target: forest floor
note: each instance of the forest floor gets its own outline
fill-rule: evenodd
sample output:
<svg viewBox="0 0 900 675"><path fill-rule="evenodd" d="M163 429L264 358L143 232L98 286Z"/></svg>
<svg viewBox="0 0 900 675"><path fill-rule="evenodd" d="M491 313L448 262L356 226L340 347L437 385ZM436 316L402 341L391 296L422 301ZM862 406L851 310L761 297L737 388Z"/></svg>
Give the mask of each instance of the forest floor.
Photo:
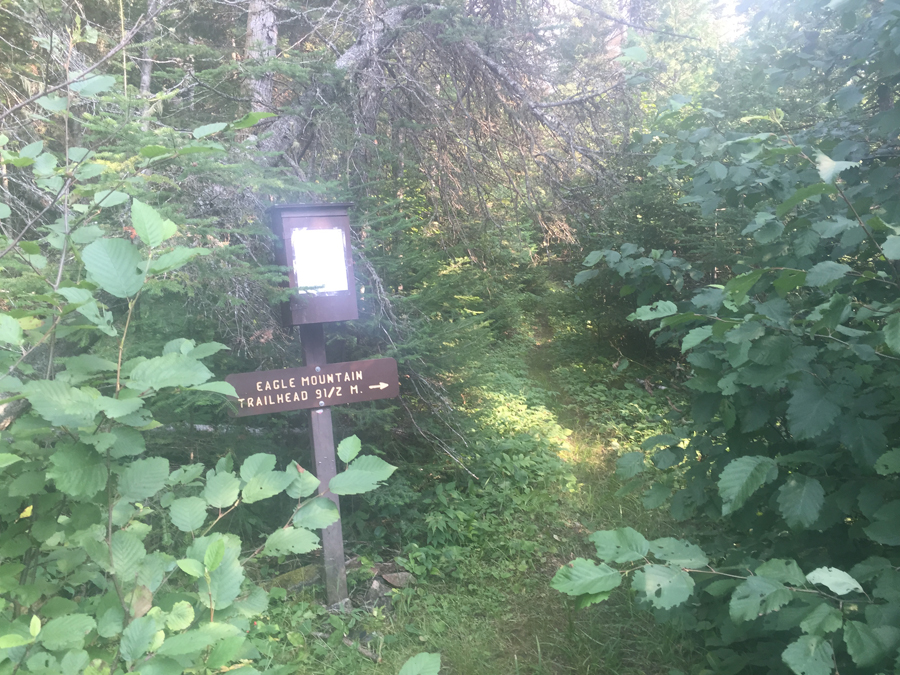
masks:
<svg viewBox="0 0 900 675"><path fill-rule="evenodd" d="M268 615L257 624L255 644L276 663L289 663L297 675L398 674L405 660L422 651L442 654L442 675L672 675L689 670L697 655L689 639L672 627L658 623L649 611L635 605L628 591L621 589L605 602L577 611L568 599L549 585L560 566L577 557L592 557L587 535L596 530L630 526L651 537L677 533L663 510L645 510L639 493L616 495L621 486L614 473L618 454L659 429L659 414L672 404L666 392L647 385L634 368L624 378L620 364L599 360L591 364L549 353L546 340L526 353L526 368L510 381L521 389L514 416L524 419L533 413L546 422L574 426L557 448L574 480L554 494L556 505L550 514L529 514L527 505L520 516L540 523L542 543L518 555L490 543L467 547L454 574L419 574L416 584L393 592L388 608L358 609L343 617L327 613L320 603L321 588L311 587L280 603L273 603ZM362 568L350 574L351 596L359 598L370 584L373 560L364 557ZM374 557L389 561L389 554Z"/></svg>

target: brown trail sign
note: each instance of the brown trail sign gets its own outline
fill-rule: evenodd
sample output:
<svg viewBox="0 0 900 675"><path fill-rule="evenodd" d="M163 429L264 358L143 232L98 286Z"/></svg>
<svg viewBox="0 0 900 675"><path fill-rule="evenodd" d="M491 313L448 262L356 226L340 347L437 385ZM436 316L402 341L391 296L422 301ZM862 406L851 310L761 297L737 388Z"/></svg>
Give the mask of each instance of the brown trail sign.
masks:
<svg viewBox="0 0 900 675"><path fill-rule="evenodd" d="M231 374L224 379L234 387L238 395L238 399L230 399L234 407L233 414L237 417L295 410L317 408L380 399L399 397L399 379L396 361L392 358L377 359L276 370Z"/></svg>

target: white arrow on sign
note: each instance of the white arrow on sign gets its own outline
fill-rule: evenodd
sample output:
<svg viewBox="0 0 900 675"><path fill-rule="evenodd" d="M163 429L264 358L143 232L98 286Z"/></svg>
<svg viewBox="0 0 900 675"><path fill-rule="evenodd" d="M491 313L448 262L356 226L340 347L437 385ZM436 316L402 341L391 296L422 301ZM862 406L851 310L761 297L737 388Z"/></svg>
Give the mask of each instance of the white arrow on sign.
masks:
<svg viewBox="0 0 900 675"><path fill-rule="evenodd" d="M389 385L390 384L383 382L378 383L380 384L374 385L369 385L368 389L377 389L381 390L388 387Z"/></svg>

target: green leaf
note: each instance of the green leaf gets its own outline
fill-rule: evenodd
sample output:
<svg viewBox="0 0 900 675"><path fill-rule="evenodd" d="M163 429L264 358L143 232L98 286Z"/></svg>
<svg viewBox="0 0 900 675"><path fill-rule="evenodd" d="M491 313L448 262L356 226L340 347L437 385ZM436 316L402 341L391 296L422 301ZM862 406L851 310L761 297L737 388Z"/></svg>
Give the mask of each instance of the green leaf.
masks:
<svg viewBox="0 0 900 675"><path fill-rule="evenodd" d="M889 348L896 353L900 355L900 313L895 313L889 317L885 323L883 331L886 343Z"/></svg>
<svg viewBox="0 0 900 675"><path fill-rule="evenodd" d="M707 339L712 335L712 326L702 326L693 329L686 334L683 340L681 350L683 354L690 349L698 345Z"/></svg>
<svg viewBox="0 0 900 675"><path fill-rule="evenodd" d="M33 380L23 388L23 392L38 414L55 426L62 426L75 428L92 424L94 419L100 410L99 400L90 394L58 380Z"/></svg>
<svg viewBox="0 0 900 675"><path fill-rule="evenodd" d="M632 589L638 591L640 600L649 601L656 609L670 609L685 602L692 594L694 587L694 581L688 573L679 568L667 565L646 565L635 573L632 584Z"/></svg>
<svg viewBox="0 0 900 675"><path fill-rule="evenodd" d="M23 332L21 326L18 321L6 314L0 313L0 342L18 346L22 341L23 337Z"/></svg>
<svg viewBox="0 0 900 675"><path fill-rule="evenodd" d="M293 477L286 472L282 471L270 471L258 474L252 477L244 487L242 491L242 498L244 503L249 504L274 496L282 492L293 481Z"/></svg>
<svg viewBox="0 0 900 675"><path fill-rule="evenodd" d="M208 479L202 495L209 505L218 508L230 508L237 500L240 489L240 482L233 473L223 473L216 473L216 475Z"/></svg>
<svg viewBox="0 0 900 675"><path fill-rule="evenodd" d="M169 238L176 234L177 228L172 221L163 219L161 215L151 206L133 198L131 211L132 221L132 226L139 237L149 248L155 248Z"/></svg>
<svg viewBox="0 0 900 675"><path fill-rule="evenodd" d="M296 471L297 475L286 489L286 493L292 498L297 499L305 498L314 493L320 484L320 480L310 472L303 469L297 463L293 463L288 467L287 472L291 474Z"/></svg>
<svg viewBox="0 0 900 675"><path fill-rule="evenodd" d="M74 91L85 97L91 97L109 90L117 83L113 76L105 75L91 75L84 79L71 83L70 88Z"/></svg>
<svg viewBox="0 0 900 675"><path fill-rule="evenodd" d="M63 657L60 662L60 667L62 675L78 675L86 672L85 669L88 665L90 661L90 657L86 651L82 649L74 649L68 651Z"/></svg>
<svg viewBox="0 0 900 675"><path fill-rule="evenodd" d="M122 584L134 583L141 563L146 556L146 550L141 540L132 532L125 530L117 530L112 534L110 548L113 569Z"/></svg>
<svg viewBox="0 0 900 675"><path fill-rule="evenodd" d="M429 653L425 652L416 655L405 662L398 675L438 675L441 665L441 657L439 653Z"/></svg>
<svg viewBox="0 0 900 675"><path fill-rule="evenodd" d="M592 561L582 558L578 558L559 569L551 582L551 587L560 592L573 596L588 594L604 593L612 590L621 584L621 574L604 563L598 565Z"/></svg>
<svg viewBox="0 0 900 675"><path fill-rule="evenodd" d="M200 139L217 133L228 127L227 123L213 123L211 124L203 125L193 130L193 135L195 139Z"/></svg>
<svg viewBox="0 0 900 675"><path fill-rule="evenodd" d="M777 207L776 214L778 218L782 218L796 206L806 200L817 195L826 194L835 194L837 191L834 186L826 182L812 185L797 190L794 194Z"/></svg>
<svg viewBox="0 0 900 675"><path fill-rule="evenodd" d="M48 650L73 649L81 649L85 638L96 626L95 619L85 614L73 614L52 619L45 625L36 639Z"/></svg>
<svg viewBox="0 0 900 675"><path fill-rule="evenodd" d="M268 537L263 551L263 555L276 556L285 555L289 553L304 554L316 549L320 546L318 537L310 531L305 529L289 527L276 530Z"/></svg>
<svg viewBox="0 0 900 675"><path fill-rule="evenodd" d="M17 634L8 634L0 637L0 649L6 649L18 647L30 644L35 640L32 638Z"/></svg>
<svg viewBox="0 0 900 675"><path fill-rule="evenodd" d="M806 285L813 287L820 287L839 279L843 277L853 269L850 266L832 261L823 261L813 266L807 273L806 280Z"/></svg>
<svg viewBox="0 0 900 675"><path fill-rule="evenodd" d="M202 362L179 353L171 353L161 356L146 360L140 363L132 370L126 386L137 391L158 390L168 387L190 387L202 384L212 377L212 373Z"/></svg>
<svg viewBox="0 0 900 675"><path fill-rule="evenodd" d="M160 145L148 145L141 148L139 154L144 157L151 158L167 155L174 154L174 150Z"/></svg>
<svg viewBox="0 0 900 675"><path fill-rule="evenodd" d="M134 413L143 407L144 401L140 397L118 399L104 396L101 396L98 400L99 405L102 412L111 419L117 419Z"/></svg>
<svg viewBox="0 0 900 675"><path fill-rule="evenodd" d="M107 469L104 461L99 455L84 444L66 445L60 444L57 451L50 458L51 466L47 471L47 477L54 480L57 489L63 493L72 497L92 497L107 486Z"/></svg>
<svg viewBox="0 0 900 675"><path fill-rule="evenodd" d="M115 439L110 449L110 453L111 457L117 459L129 456L134 456L142 454L146 449L145 441L142 434L135 429L124 427L116 427L114 433Z"/></svg>
<svg viewBox="0 0 900 675"><path fill-rule="evenodd" d="M159 274L175 270L180 268L195 257L209 255L212 251L202 248L191 248L178 246L173 250L163 254L151 261L149 272L151 274Z"/></svg>
<svg viewBox="0 0 900 675"><path fill-rule="evenodd" d="M818 480L798 474L791 474L778 491L778 502L781 513L788 525L794 529L810 529L818 519L824 500L825 492Z"/></svg>
<svg viewBox="0 0 900 675"><path fill-rule="evenodd" d="M194 620L195 616L194 610L191 604L186 601L178 601L173 605L172 610L165 616L166 627L173 631L182 631L189 627Z"/></svg>
<svg viewBox="0 0 900 675"><path fill-rule="evenodd" d="M722 509L723 516L732 513L740 508L760 487L776 478L778 473L777 465L771 458L759 456L749 456L736 459L729 463L722 472L718 482L719 494L723 502Z"/></svg>
<svg viewBox="0 0 900 675"><path fill-rule="evenodd" d="M797 675L833 675L834 670L833 651L831 644L819 636L806 635L801 637L786 648L782 654L782 661Z"/></svg>
<svg viewBox="0 0 900 675"><path fill-rule="evenodd" d="M821 180L826 183L833 183L841 172L854 167L859 166L860 162L835 161L819 151L816 158L816 164Z"/></svg>
<svg viewBox="0 0 900 675"><path fill-rule="evenodd" d="M347 470L333 477L329 483L329 488L332 493L339 495L359 494L375 489L380 481L387 479L397 468L374 456L362 456L355 459L349 466Z"/></svg>
<svg viewBox="0 0 900 675"><path fill-rule="evenodd" d="M896 260L900 259L900 236L890 234L882 245L882 249L885 257L889 260Z"/></svg>
<svg viewBox="0 0 900 675"><path fill-rule="evenodd" d="M116 206L126 202L130 199L130 195L116 190L99 190L93 194L93 203L104 208Z"/></svg>
<svg viewBox="0 0 900 675"><path fill-rule="evenodd" d="M218 641L205 659L205 667L211 671L216 672L232 663L237 658L247 639L240 635ZM242 668L237 670L239 675L242 669L248 675L253 675Z"/></svg>
<svg viewBox="0 0 900 675"><path fill-rule="evenodd" d="M12 214L10 207L4 203L0 203L0 220L10 218ZM23 242L20 242L20 247Z"/></svg>
<svg viewBox="0 0 900 675"><path fill-rule="evenodd" d="M585 283L591 279L596 277L600 273L595 269L590 269L579 271L575 276L573 282L576 286L581 285Z"/></svg>
<svg viewBox="0 0 900 675"><path fill-rule="evenodd" d="M209 382L195 386L190 388L191 391L207 391L237 398L237 393L232 384L222 381L216 381L214 382Z"/></svg>
<svg viewBox="0 0 900 675"><path fill-rule="evenodd" d="M224 558L225 548L224 540L220 539L210 544L204 554L204 566L211 572L215 571L219 566Z"/></svg>
<svg viewBox="0 0 900 675"><path fill-rule="evenodd" d="M645 455L641 452L631 452L623 455L616 461L616 475L623 479L630 479L643 472L645 468Z"/></svg>
<svg viewBox="0 0 900 675"><path fill-rule="evenodd" d="M339 444L337 450L338 456L344 463L350 463L359 453L361 449L361 441L355 434L342 440Z"/></svg>
<svg viewBox="0 0 900 675"><path fill-rule="evenodd" d="M169 460L159 457L133 461L122 473L118 483L118 492L123 499L132 502L151 497L165 487L169 472Z"/></svg>
<svg viewBox="0 0 900 675"><path fill-rule="evenodd" d="M162 646L157 649L155 653L171 656L180 656L198 653L215 642L215 637L200 630L191 630L181 634L170 636L166 639Z"/></svg>
<svg viewBox="0 0 900 675"><path fill-rule="evenodd" d="M231 129L236 130L252 127L258 122L263 119L275 117L276 113L264 112L254 112L249 113L239 120L231 124Z"/></svg>
<svg viewBox="0 0 900 675"><path fill-rule="evenodd" d="M43 141L36 141L26 145L19 152L19 156L21 157L33 159L37 158L43 151Z"/></svg>
<svg viewBox="0 0 900 675"><path fill-rule="evenodd" d="M145 275L139 268L143 260L136 246L124 239L99 239L82 249L82 258L86 268L91 277L103 290L119 298L133 297L143 286Z"/></svg>
<svg viewBox="0 0 900 675"><path fill-rule="evenodd" d="M239 539L232 535L215 534L210 536L196 539L188 549L188 556L199 560L205 558L205 552L210 545L214 545L217 539L222 539L225 543L225 552L221 564L213 571L209 573L210 583L202 576L199 580L199 600L206 607L210 606L210 593L212 597L212 603L217 611L230 606L241 593L241 585L244 579L244 571L238 559L241 551L241 544Z"/></svg>
<svg viewBox="0 0 900 675"><path fill-rule="evenodd" d="M666 537L650 541L650 551L656 558L664 560L673 565L683 568L702 568L709 564L708 556L696 545L673 538Z"/></svg>
<svg viewBox="0 0 900 675"><path fill-rule="evenodd" d="M257 453L247 458L241 466L240 473L241 479L247 482L251 480L256 475L274 470L276 463L276 457L268 453Z"/></svg>
<svg viewBox="0 0 900 675"><path fill-rule="evenodd" d="M205 572L204 565L199 561L192 558L188 558L180 560L176 561L176 563L183 571L191 576L199 578L204 576Z"/></svg>
<svg viewBox="0 0 900 675"><path fill-rule="evenodd" d="M749 292L762 276L764 270L760 269L742 274L728 281L725 287L725 291L736 305L742 305Z"/></svg>
<svg viewBox="0 0 900 675"><path fill-rule="evenodd" d="M4 468L18 462L23 461L21 457L8 453L0 453L0 469Z"/></svg>
<svg viewBox="0 0 900 675"><path fill-rule="evenodd" d="M801 586L805 584L806 578L797 564L793 559L779 559L775 558L767 561L754 570L754 574L774 580L783 583L789 583L796 586Z"/></svg>
<svg viewBox="0 0 900 675"><path fill-rule="evenodd" d="M826 390L814 384L806 384L795 390L788 404L787 415L790 431L794 438L800 440L812 438L818 436L832 427L840 412L840 407L826 398Z"/></svg>
<svg viewBox="0 0 900 675"><path fill-rule="evenodd" d="M729 615L734 622L751 621L758 617L778 610L793 599L792 591L779 582L767 577L750 576L737 587L732 595L729 605Z"/></svg>
<svg viewBox="0 0 900 675"><path fill-rule="evenodd" d="M296 514L293 520L293 524L298 527L306 528L311 530L325 528L337 521L340 517L339 511L337 507L330 499L323 497L318 497L305 504Z"/></svg>
<svg viewBox="0 0 900 675"><path fill-rule="evenodd" d="M856 665L862 668L874 667L890 656L895 656L897 648L900 643L900 629L893 626L886 625L871 627L865 623L854 621L846 621L844 625L844 639L849 653Z"/></svg>
<svg viewBox="0 0 900 675"><path fill-rule="evenodd" d="M633 314L629 315L628 320L635 320L646 321L664 317L676 314L678 310L676 305L670 301L665 300L654 302L652 305L639 307Z"/></svg>
<svg viewBox="0 0 900 675"><path fill-rule="evenodd" d="M825 602L823 602L815 607L800 623L800 627L805 633L813 635L824 635L828 633L833 632L841 628L843 624L843 616L841 611Z"/></svg>
<svg viewBox="0 0 900 675"><path fill-rule="evenodd" d="M649 543L642 535L630 527L626 527L610 531L597 531L589 536L588 540L594 543L597 551L597 555L601 560L622 563L644 559L649 550Z"/></svg>
<svg viewBox="0 0 900 675"><path fill-rule="evenodd" d="M876 462L875 469L878 474L885 476L900 473L900 448L895 448L883 454Z"/></svg>
<svg viewBox="0 0 900 675"><path fill-rule="evenodd" d="M180 530L184 532L194 532L200 529L206 519L206 508L207 506L206 501L198 497L187 497L174 500L169 507L171 522Z"/></svg>
<svg viewBox="0 0 900 675"><path fill-rule="evenodd" d="M68 98L66 97L50 94L37 99L36 103L49 112L60 112L66 110L68 106Z"/></svg>
<svg viewBox="0 0 900 675"><path fill-rule="evenodd" d="M831 567L821 567L809 573L806 577L809 583L824 585L837 595L845 595L851 592L862 592L863 590L859 583L851 576L847 573L841 570Z"/></svg>

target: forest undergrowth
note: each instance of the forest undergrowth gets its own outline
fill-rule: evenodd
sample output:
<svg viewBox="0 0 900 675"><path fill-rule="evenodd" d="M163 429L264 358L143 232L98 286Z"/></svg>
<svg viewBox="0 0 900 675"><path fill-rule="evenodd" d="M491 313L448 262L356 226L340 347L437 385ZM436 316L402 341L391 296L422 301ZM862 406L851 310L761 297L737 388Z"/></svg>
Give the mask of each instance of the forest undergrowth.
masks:
<svg viewBox="0 0 900 675"><path fill-rule="evenodd" d="M321 605L321 588L311 585L273 604L268 615L255 626L257 647L267 647L273 661L292 664L300 674L396 673L407 658L420 651L441 652L444 674L495 673L499 675L676 673L687 671L697 656L689 639L670 626L663 625L625 594L583 610L548 585L558 568L576 556L590 555L587 535L597 529L631 525L658 536L677 534L676 525L660 510L646 509L639 494L623 494L614 470L617 457L663 429L675 392L656 385L648 368L599 357L594 332L572 325L553 326L544 321L530 335L513 339L491 352L490 363L470 364L483 375L464 395L468 414L486 440L470 454L467 468L480 477L477 482L461 470L445 473L435 466L432 484L421 478L422 466L401 467L396 476L369 499L382 515L391 503L396 509L387 529L403 533L399 540L389 536L357 544L361 565L350 573L351 597L362 605L375 573L396 561L415 576L417 583L391 592L387 606L363 607L343 616L328 613ZM347 517L347 526L352 530L355 516Z"/></svg>

